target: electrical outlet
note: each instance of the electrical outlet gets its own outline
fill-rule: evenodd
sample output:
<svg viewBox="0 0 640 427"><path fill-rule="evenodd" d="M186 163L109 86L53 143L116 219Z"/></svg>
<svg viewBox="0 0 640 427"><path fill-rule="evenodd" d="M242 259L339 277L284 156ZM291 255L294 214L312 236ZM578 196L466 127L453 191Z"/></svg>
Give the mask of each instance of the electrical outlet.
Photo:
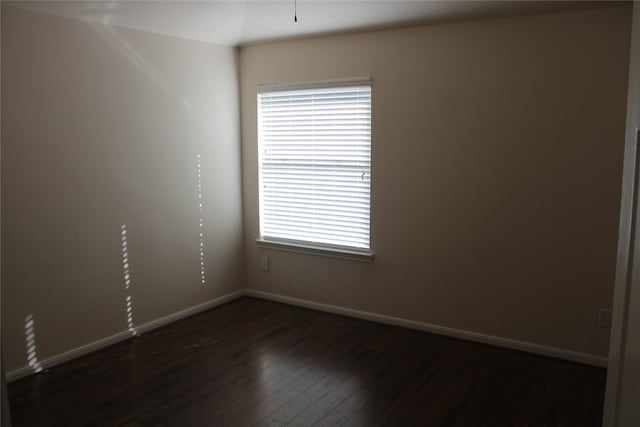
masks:
<svg viewBox="0 0 640 427"><path fill-rule="evenodd" d="M599 311L598 322L598 326L602 328L609 328L611 327L612 315L612 311L609 309L600 309Z"/></svg>
<svg viewBox="0 0 640 427"><path fill-rule="evenodd" d="M262 259L262 270L265 271L269 271L270 268L269 259L267 256L263 256Z"/></svg>

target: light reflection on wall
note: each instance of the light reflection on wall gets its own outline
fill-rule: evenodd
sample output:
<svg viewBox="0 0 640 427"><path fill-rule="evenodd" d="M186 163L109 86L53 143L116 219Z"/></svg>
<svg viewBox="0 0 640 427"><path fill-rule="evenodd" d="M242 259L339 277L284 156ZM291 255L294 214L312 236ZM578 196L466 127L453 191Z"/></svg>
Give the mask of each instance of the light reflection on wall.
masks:
<svg viewBox="0 0 640 427"><path fill-rule="evenodd" d="M109 25L102 25L110 23L112 13L108 12L103 18L103 24L95 22L91 24L98 34L99 34L113 46L117 52L121 54L151 82L157 85L166 91L169 86L167 81L162 75L124 36L120 34L117 28Z"/></svg>
<svg viewBox="0 0 640 427"><path fill-rule="evenodd" d="M125 285L125 289L129 289L131 281L130 280L129 264L128 255L128 251L127 232L126 225L122 225L122 230L121 235L122 241L123 263L124 281Z"/></svg>
<svg viewBox="0 0 640 427"><path fill-rule="evenodd" d="M121 230L122 247L123 261L123 270L124 278L125 290L129 289L131 285L131 275L129 267L129 255L128 251L127 230L126 225L122 225ZM132 303L132 299L130 295L126 295L126 305L127 319L128 329L133 335L137 335L137 331L134 326L133 319Z"/></svg>
<svg viewBox="0 0 640 427"><path fill-rule="evenodd" d="M137 335L137 331L134 326L133 320L132 307L132 301L131 296L128 295L126 298L127 312L127 317L128 329L132 334L133 335Z"/></svg>
<svg viewBox="0 0 640 427"><path fill-rule="evenodd" d="M203 214L203 198L202 185L201 162L201 158L200 154L197 154L197 200L199 208L199 236L200 240L199 244L200 256L200 267L201 283L205 285L205 278L204 255L204 237Z"/></svg>
<svg viewBox="0 0 640 427"><path fill-rule="evenodd" d="M37 357L36 349L35 332L33 314L29 314L25 319L25 334L28 364L32 368L34 372L41 372L43 369Z"/></svg>

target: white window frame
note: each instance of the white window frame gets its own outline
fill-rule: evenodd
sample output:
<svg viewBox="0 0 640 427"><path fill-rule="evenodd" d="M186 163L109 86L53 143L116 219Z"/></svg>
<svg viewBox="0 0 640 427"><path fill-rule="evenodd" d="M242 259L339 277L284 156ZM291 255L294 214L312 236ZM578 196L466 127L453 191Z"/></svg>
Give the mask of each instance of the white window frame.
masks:
<svg viewBox="0 0 640 427"><path fill-rule="evenodd" d="M260 235L255 241L261 247L309 254L326 256L365 262L372 262L374 258L372 249L371 228L371 210L369 206L369 248L359 248L297 240L293 240L277 237L266 237L262 236L263 228L263 190L262 173L263 153L262 146L260 95L264 93L310 89L316 89L361 86L370 86L373 95L373 88L371 78L355 78L329 81L302 83L303 84L262 85L258 86L256 101L257 107L258 167L259 191L259 231ZM371 207L371 192L368 203ZM371 180L369 190L371 191Z"/></svg>

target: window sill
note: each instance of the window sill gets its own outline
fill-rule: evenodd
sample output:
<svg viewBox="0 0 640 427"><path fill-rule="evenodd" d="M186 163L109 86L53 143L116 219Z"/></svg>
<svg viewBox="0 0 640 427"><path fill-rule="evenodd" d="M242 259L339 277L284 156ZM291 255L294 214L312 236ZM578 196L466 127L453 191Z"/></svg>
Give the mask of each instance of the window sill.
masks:
<svg viewBox="0 0 640 427"><path fill-rule="evenodd" d="M373 253L366 251L362 251L343 249L320 247L309 244L285 242L260 239L256 239L255 241L258 247L305 254L330 257L361 262L371 263L374 259Z"/></svg>

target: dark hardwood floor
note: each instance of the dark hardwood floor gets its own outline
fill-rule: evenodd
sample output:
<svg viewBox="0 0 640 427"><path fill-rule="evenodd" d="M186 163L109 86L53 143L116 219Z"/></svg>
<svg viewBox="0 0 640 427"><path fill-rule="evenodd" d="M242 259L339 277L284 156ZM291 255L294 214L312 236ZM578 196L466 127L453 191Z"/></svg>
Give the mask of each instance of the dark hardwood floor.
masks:
<svg viewBox="0 0 640 427"><path fill-rule="evenodd" d="M14 426L236 426L269 425L322 426L345 425L374 426L566 426L577 427L600 426L606 370L534 355L250 298L243 298L9 384L9 390Z"/></svg>

